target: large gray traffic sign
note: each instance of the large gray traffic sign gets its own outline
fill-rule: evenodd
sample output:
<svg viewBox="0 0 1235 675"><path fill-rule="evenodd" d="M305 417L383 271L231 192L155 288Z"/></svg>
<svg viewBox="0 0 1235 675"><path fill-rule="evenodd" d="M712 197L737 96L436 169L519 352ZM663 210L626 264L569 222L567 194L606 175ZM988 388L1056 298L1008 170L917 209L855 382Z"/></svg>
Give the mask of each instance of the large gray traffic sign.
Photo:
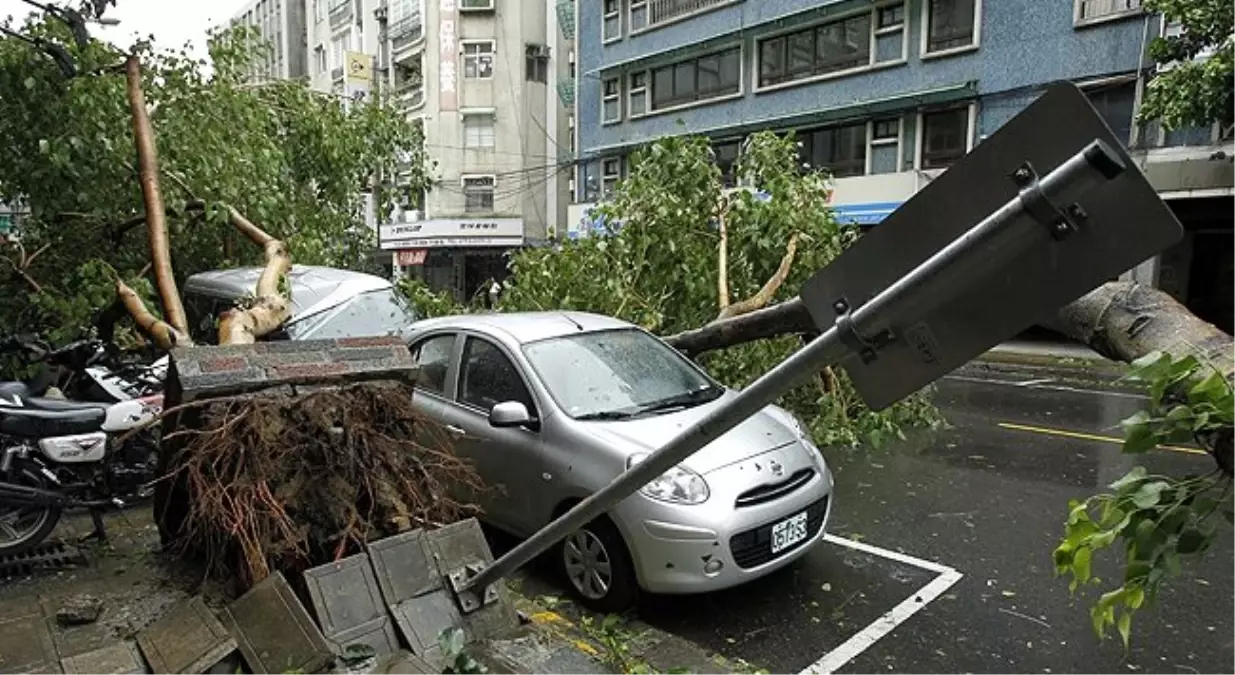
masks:
<svg viewBox="0 0 1235 675"><path fill-rule="evenodd" d="M478 612L491 603L490 586L742 422L829 364L844 363L869 404L879 409L912 392L1177 240L1182 230L1076 87L1066 85L1054 88L890 217L886 222L814 277L803 296L820 328L819 336L615 479L494 562L465 565L449 573L450 586L463 613Z"/></svg>
<svg viewBox="0 0 1235 675"><path fill-rule="evenodd" d="M865 357L850 358L843 364L863 398L874 410L886 407L980 355L989 348L1052 316L1059 308L1150 257L1183 237L1180 225L1083 94L1073 84L1056 85L908 201L805 284L800 295L821 331L830 328L845 311L856 309L1022 192L1033 173L1048 173L1095 139L1103 142L1125 165L1121 173L1070 202L1027 209L1017 219L1045 221L1035 228L1009 223L976 259L957 265L948 281L942 279L884 317L880 325L853 325L854 334L877 347ZM1079 205L1075 215L1065 211Z"/></svg>

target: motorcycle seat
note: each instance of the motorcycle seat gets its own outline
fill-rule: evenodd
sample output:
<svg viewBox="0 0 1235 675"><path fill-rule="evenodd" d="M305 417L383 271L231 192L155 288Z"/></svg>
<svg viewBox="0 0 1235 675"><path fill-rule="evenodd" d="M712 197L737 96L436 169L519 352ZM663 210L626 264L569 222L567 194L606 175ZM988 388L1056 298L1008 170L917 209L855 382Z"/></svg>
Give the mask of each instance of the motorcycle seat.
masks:
<svg viewBox="0 0 1235 675"><path fill-rule="evenodd" d="M105 411L114 404L110 403L92 402L40 397L32 397L22 399L23 408L37 410L63 412L100 409Z"/></svg>
<svg viewBox="0 0 1235 675"><path fill-rule="evenodd" d="M56 411L25 408L8 408L0 407L0 434L29 438L37 438L88 433L99 431L106 417L106 410L102 408L84 408L73 410Z"/></svg>
<svg viewBox="0 0 1235 675"><path fill-rule="evenodd" d="M23 382L17 381L0 381L0 398L11 400L15 397L23 399L33 395L33 392L28 385Z"/></svg>

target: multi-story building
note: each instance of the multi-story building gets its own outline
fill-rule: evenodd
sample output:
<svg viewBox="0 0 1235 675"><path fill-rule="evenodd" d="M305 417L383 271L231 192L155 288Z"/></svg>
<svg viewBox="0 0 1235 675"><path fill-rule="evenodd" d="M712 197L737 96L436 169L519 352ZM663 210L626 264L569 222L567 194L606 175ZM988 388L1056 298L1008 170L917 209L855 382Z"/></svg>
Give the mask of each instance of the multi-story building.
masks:
<svg viewBox="0 0 1235 675"><path fill-rule="evenodd" d="M382 249L399 272L420 276L436 289L453 291L460 300L474 295L490 280L502 280L507 274L505 254L515 248L539 243L566 218L574 148L558 142L570 137L573 87L557 85L569 77L574 6L560 12L549 2L517 2L513 0L308 0L309 79L314 88L355 98L362 94L423 120L426 150L433 163L433 187L379 227ZM352 82L362 63L372 63L372 75L360 82Z"/></svg>
<svg viewBox="0 0 1235 675"><path fill-rule="evenodd" d="M232 23L256 27L269 44L269 50L253 64L251 78L256 81L305 77L308 71L306 44L305 0L254 0L233 16Z"/></svg>
<svg viewBox="0 0 1235 675"><path fill-rule="evenodd" d="M1216 127L1165 132L1157 123L1137 124L1134 115L1154 66L1146 54L1147 42L1165 30L1161 17L1142 12L1139 0L601 0L579 3L578 170L568 229L579 229L589 206L610 192L626 171L626 156L640 144L671 134L696 133L711 137L716 156L729 177L744 136L760 128L796 132L804 163L828 169L835 178L834 204L839 218L872 226L1034 100L1051 83L1069 80L1080 85L1116 135L1125 141L1151 181L1189 230L1183 243L1128 273L1134 278L1161 286L1187 302L1197 313L1231 331L1233 144Z"/></svg>

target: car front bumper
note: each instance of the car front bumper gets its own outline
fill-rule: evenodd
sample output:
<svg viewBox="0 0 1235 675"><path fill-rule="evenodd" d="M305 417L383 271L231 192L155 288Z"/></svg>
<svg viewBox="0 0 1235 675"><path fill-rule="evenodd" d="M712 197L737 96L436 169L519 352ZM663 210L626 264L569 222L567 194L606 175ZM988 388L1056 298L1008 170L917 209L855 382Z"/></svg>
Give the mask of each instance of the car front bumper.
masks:
<svg viewBox="0 0 1235 675"><path fill-rule="evenodd" d="M831 473L825 469L806 484L781 499L746 508L707 509L696 506L678 506L660 503L637 494L621 503L614 514L630 549L640 587L649 592L669 594L701 593L732 587L764 576L805 556L823 538L834 502ZM771 553L770 531L773 525L804 511L807 515L807 531L805 539L776 554Z"/></svg>

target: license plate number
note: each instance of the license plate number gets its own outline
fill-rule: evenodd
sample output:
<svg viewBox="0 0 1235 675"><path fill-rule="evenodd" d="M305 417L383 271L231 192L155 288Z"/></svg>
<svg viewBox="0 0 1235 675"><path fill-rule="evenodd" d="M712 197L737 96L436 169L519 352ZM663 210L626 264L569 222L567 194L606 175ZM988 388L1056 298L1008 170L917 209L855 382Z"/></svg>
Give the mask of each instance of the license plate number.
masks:
<svg viewBox="0 0 1235 675"><path fill-rule="evenodd" d="M807 535L807 512L802 512L775 524L772 529L772 554L777 553L805 539Z"/></svg>

